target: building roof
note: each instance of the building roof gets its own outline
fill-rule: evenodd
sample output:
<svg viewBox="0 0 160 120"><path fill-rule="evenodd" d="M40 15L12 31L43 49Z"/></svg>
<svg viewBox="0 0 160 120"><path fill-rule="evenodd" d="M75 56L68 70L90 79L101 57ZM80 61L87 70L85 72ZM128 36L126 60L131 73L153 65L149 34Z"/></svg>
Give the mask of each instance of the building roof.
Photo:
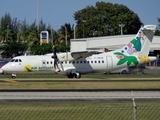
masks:
<svg viewBox="0 0 160 120"><path fill-rule="evenodd" d="M119 35L113 36L97 37L89 38L75 39L71 39L71 52L78 51L95 50L101 50L105 48L109 49L110 50L114 50L122 48L125 44L129 43L133 38L135 38L136 35L135 34L133 35ZM160 36L154 36L150 50L151 51L156 50L160 50Z"/></svg>

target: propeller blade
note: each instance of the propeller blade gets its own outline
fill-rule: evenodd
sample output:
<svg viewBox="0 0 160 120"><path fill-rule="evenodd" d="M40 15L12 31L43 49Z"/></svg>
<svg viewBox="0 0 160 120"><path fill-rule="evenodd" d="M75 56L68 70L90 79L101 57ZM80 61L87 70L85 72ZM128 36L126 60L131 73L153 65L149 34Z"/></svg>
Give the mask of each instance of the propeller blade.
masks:
<svg viewBox="0 0 160 120"><path fill-rule="evenodd" d="M52 47L53 49L53 54L52 58L54 59L54 68L56 72L59 72L60 70L58 66L58 58L56 52L57 54L56 49L57 46L56 45Z"/></svg>

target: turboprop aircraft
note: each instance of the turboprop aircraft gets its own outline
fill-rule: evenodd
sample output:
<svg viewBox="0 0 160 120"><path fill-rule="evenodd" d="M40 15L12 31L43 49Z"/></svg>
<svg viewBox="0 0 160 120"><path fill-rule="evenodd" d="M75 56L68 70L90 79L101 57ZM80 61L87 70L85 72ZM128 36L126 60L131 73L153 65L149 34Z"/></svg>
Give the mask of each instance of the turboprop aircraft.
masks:
<svg viewBox="0 0 160 120"><path fill-rule="evenodd" d="M49 73L50 72L52 73L63 74L71 78L75 77L76 78L80 78L81 74L101 72L107 72L118 69L126 67L134 66L156 60L156 57L149 57L148 55L150 48L151 43L153 38L156 27L155 25L146 25L142 27L141 27L138 32L136 36L130 42L120 49L114 51L106 52L99 53L95 51L83 51L73 52L57 53L54 50L54 54L46 55L23 56L18 56L12 59L0 69L1 74L2 73L8 73L12 74L12 78L15 78L17 73L34 73L45 72Z"/></svg>

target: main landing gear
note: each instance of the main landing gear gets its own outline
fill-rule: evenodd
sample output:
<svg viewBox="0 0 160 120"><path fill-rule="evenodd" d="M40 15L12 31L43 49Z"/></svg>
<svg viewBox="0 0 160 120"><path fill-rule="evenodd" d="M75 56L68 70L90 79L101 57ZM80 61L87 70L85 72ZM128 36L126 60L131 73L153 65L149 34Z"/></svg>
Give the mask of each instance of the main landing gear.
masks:
<svg viewBox="0 0 160 120"><path fill-rule="evenodd" d="M81 78L81 74L79 73L70 73L68 76L67 74L68 78L75 78L73 77L77 78Z"/></svg>

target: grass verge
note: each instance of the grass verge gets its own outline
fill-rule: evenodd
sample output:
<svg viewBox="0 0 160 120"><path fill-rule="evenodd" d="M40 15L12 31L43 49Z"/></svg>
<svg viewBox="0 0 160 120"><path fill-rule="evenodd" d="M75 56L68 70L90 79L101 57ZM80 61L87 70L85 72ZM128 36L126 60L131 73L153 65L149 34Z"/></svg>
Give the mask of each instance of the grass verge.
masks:
<svg viewBox="0 0 160 120"><path fill-rule="evenodd" d="M151 89L160 88L160 86L159 82L129 82L125 81L127 82L16 82L12 83L8 82L1 82L0 85L0 89L124 89L122 88L129 89L135 89L133 88L142 89Z"/></svg>
<svg viewBox="0 0 160 120"><path fill-rule="evenodd" d="M159 119L160 111L159 112L160 106L160 102L155 103L149 102L145 102L147 103L137 103L136 115L132 115L134 112L133 108L132 103L82 103L74 104L76 103L64 104L1 104L0 107L0 118L6 120L12 119L13 120L22 119L37 120L41 119L46 120L84 120L84 119L91 120L115 120L124 119L131 120L136 116L137 119L144 120L152 119L157 120Z"/></svg>
<svg viewBox="0 0 160 120"><path fill-rule="evenodd" d="M114 78L160 78L160 75L159 74L155 75L141 74L85 74L84 76L83 74L81 78L83 79L84 78L99 79ZM59 75L55 74L54 75L48 74L38 74L40 75L36 74L30 74L26 75L18 75L16 79L27 78L54 78L52 79L56 78L54 79L61 78L67 78L68 80L67 76L63 75ZM0 75L0 79L4 78L9 79L11 79L11 75Z"/></svg>

